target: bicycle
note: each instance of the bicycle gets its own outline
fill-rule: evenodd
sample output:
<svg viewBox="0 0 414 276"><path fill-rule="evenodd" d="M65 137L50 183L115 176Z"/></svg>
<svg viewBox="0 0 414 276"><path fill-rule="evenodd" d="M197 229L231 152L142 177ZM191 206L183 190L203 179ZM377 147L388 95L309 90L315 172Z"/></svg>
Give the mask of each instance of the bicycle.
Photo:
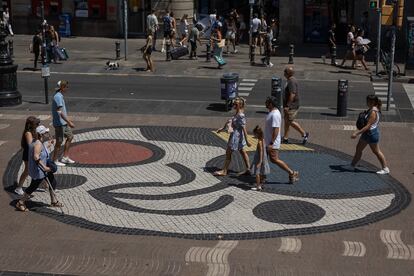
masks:
<svg viewBox="0 0 414 276"><path fill-rule="evenodd" d="M391 55L389 52L382 50L380 52L380 61L383 67L384 71L388 73L391 65ZM393 76L395 77L400 75L401 73L399 66L395 63L394 62L393 69Z"/></svg>

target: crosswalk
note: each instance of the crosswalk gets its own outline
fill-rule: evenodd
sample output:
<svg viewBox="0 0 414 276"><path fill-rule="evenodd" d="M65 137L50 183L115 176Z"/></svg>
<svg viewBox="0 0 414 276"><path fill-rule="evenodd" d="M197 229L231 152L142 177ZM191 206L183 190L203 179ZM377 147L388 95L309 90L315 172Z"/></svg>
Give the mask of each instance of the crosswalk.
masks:
<svg viewBox="0 0 414 276"><path fill-rule="evenodd" d="M375 82L373 83L372 83L374 91L374 93L382 102L384 106L387 102L388 87L388 83L380 82ZM395 109L396 107L393 96L390 99L390 107L391 109Z"/></svg>
<svg viewBox="0 0 414 276"><path fill-rule="evenodd" d="M410 101L412 108L414 108L414 84L410 83L405 83L407 84L403 84L403 87Z"/></svg>
<svg viewBox="0 0 414 276"><path fill-rule="evenodd" d="M242 80L239 85L238 90L238 95L242 97L248 97L252 91L258 80L256 79L242 79Z"/></svg>

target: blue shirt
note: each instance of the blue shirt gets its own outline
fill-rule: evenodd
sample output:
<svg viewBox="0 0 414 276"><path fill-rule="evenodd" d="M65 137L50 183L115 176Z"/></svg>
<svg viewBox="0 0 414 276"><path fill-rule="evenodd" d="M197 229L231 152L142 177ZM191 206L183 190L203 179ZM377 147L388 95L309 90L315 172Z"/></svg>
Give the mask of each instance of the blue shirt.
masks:
<svg viewBox="0 0 414 276"><path fill-rule="evenodd" d="M56 111L60 108L63 115L67 116L67 113L64 99L63 94L59 91L57 91L54 96L53 99L52 106L53 126L56 127L67 125L66 121L62 119L61 115Z"/></svg>

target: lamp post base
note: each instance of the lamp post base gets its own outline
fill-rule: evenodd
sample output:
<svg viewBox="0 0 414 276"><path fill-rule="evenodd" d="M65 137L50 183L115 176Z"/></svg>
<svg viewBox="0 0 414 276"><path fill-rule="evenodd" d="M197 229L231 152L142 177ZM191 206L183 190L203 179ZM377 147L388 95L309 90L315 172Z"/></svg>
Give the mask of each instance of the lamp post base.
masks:
<svg viewBox="0 0 414 276"><path fill-rule="evenodd" d="M20 105L22 102L22 98L21 94L17 90L17 75L16 73L18 65L10 65L6 65L0 66L0 107Z"/></svg>

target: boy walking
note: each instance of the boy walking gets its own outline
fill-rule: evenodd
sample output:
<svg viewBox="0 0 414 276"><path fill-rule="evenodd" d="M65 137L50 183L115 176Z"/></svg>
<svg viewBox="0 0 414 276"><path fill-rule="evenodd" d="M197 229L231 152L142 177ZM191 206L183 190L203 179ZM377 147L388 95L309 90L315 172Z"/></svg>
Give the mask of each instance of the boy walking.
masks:
<svg viewBox="0 0 414 276"><path fill-rule="evenodd" d="M73 139L73 134L71 129L75 127L73 123L67 116L67 112L64 98L64 94L67 93L68 85L68 81L62 80L57 83L58 89L55 93L53 98L52 107L53 125L55 129L55 133L56 143L52 158L58 166L64 166L67 164L72 164L76 162L68 157L69 148ZM58 157L62 144L65 139L65 142L63 156L59 162Z"/></svg>

